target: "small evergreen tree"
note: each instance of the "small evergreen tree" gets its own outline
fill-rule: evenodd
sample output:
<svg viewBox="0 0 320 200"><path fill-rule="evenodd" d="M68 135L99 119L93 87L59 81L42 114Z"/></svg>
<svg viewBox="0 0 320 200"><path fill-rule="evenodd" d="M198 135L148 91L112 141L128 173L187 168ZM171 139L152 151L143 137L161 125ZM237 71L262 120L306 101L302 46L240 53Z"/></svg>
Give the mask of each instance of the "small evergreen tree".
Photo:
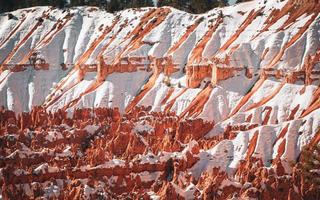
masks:
<svg viewBox="0 0 320 200"><path fill-rule="evenodd" d="M320 144L316 145L310 146L305 147L301 153L301 157L300 159L301 165L301 169L306 182L309 183L316 185L320 190Z"/></svg>
<svg viewBox="0 0 320 200"><path fill-rule="evenodd" d="M320 197L320 144L316 144L316 145L307 146L302 150L299 161L297 165L296 164L297 168L301 170L301 175L303 178L305 183L310 185L309 193L310 192L316 195L312 197L308 197L308 198L312 198L319 199Z"/></svg>
<svg viewBox="0 0 320 200"><path fill-rule="evenodd" d="M159 0L157 6L161 7L162 6L170 6L187 12L196 13L203 13L208 11L216 7L226 6L228 5L228 1L226 0Z"/></svg>
<svg viewBox="0 0 320 200"><path fill-rule="evenodd" d="M237 0L236 3L239 3L251 1L253 0Z"/></svg>
<svg viewBox="0 0 320 200"><path fill-rule="evenodd" d="M191 0L191 5L190 3L191 11L194 13L203 13L207 11L208 10L208 6L210 7L212 7L207 4L209 2L206 0Z"/></svg>
<svg viewBox="0 0 320 200"><path fill-rule="evenodd" d="M108 2L107 7L107 11L112 13L117 11L121 10L121 5L119 0L110 0L110 2Z"/></svg>
<svg viewBox="0 0 320 200"><path fill-rule="evenodd" d="M81 6L85 5L85 1L83 0L70 0L70 6Z"/></svg>
<svg viewBox="0 0 320 200"><path fill-rule="evenodd" d="M170 6L178 9L181 10L189 11L190 0L179 0L181 1L177 0L159 0L157 6L159 7L166 6Z"/></svg>

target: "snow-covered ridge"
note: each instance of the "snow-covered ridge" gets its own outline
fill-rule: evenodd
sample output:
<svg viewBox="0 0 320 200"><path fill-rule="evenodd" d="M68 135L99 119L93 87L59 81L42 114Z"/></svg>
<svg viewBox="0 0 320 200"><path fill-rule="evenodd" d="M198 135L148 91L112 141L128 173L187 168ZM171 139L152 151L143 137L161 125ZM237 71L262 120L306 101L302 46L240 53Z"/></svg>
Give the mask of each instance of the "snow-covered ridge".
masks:
<svg viewBox="0 0 320 200"><path fill-rule="evenodd" d="M194 197L202 190L201 181L196 185L190 182L192 177L196 179L216 178L219 169L225 172L218 185L220 189L226 188L225 195L229 187L240 188L249 186L251 181L240 184L239 180L257 167L257 163L268 170L282 171L277 178L293 171L289 163L296 161L304 145L319 143L320 111L319 87L320 69L320 9L318 0L305 2L298 0L281 2L276 0L264 1L256 0L224 8L218 8L201 15L193 15L169 7L157 8L128 9L114 14L107 13L94 7L80 7L61 10L45 7L28 8L12 12L14 18L10 19L4 14L0 16L0 105L18 112L31 110L33 106L42 105L17 119L17 126L11 124L9 112L0 110L6 118L0 128L7 131L7 141L23 140L21 132L32 139L32 131L28 130L28 115L31 120L31 128L49 126L53 130L37 132L33 145L42 145L53 149L59 147L59 151L55 153L32 151L24 146L17 150L6 148L7 158L13 162L18 158L27 160L44 155L66 159L76 152L79 157L89 155L94 162L86 163L76 169L80 173L73 178L83 177L88 170L93 174L100 170L110 177L106 181L112 186L128 184L120 177L105 169L117 169L120 175L128 173L132 179L150 183L162 179L168 181L164 195L170 190L185 198ZM41 161L34 169L37 174L46 173L56 178L65 172ZM91 151L82 153L68 143L82 144L82 137L97 135L90 138L94 141L105 138L91 147ZM183 164L167 176L160 175L167 166L172 167L171 158L180 160ZM85 181L84 193L94 193L96 189ZM113 119L103 120L97 126L98 114L106 118L109 112ZM21 170L14 171L17 176L24 176L26 165L21 164ZM61 125L73 117L74 125ZM132 163L136 163L137 173L131 173ZM150 191L150 196L161 195L161 191ZM102 137L104 130L110 125L110 132ZM73 110L84 107L92 108L81 110ZM152 171L145 170L147 164ZM54 190L54 184L47 189ZM95 161L103 162L96 166ZM179 180L180 184L169 179ZM15 130L18 134L10 134ZM66 148L60 148L63 143ZM105 153L108 159L102 157Z"/></svg>
<svg viewBox="0 0 320 200"><path fill-rule="evenodd" d="M201 15L194 15L171 8L153 8L129 9L113 14L107 13L94 7L80 7L61 10L48 7L37 7L18 10L11 13L16 17L9 20L5 13L0 18L0 63L2 63L2 72L0 76L0 104L16 111L30 110L32 106L43 104L50 93L55 102L48 103L51 109L65 108L72 99L81 98L72 107L115 106L124 110L150 76L150 66L162 63L166 77L157 76L158 82L160 78L168 79L172 86L196 87L208 78L212 80L212 66L227 68L245 68L252 73L259 74L261 69L279 69L282 74L302 70L309 55L313 56L319 48L319 18L317 5L311 4L302 9L286 1L278 2L274 0L265 2L257 0L223 8L218 8ZM120 68L126 68L126 65L138 67L138 72L128 73L113 73L107 76L105 82L93 87L96 71L88 69L81 77L81 82L76 81L79 66L86 64L87 68L98 62L100 56L108 67L120 64ZM161 93L165 94L165 87L159 83L151 89L147 95L141 99L140 104L151 104L156 109L161 109L158 104ZM181 114L199 91L192 89L179 97L181 103L172 105L172 109ZM243 91L235 91L240 96L251 86L252 80L242 80L249 83ZM32 70L29 63L35 57L36 68L41 70ZM319 63L313 66L313 71L319 71ZM25 70L20 66L26 63ZM86 87L88 92L81 94ZM227 103L224 107L234 106ZM114 81L119 79L120 85ZM156 98L154 92L159 91ZM280 13L287 10L286 14Z"/></svg>

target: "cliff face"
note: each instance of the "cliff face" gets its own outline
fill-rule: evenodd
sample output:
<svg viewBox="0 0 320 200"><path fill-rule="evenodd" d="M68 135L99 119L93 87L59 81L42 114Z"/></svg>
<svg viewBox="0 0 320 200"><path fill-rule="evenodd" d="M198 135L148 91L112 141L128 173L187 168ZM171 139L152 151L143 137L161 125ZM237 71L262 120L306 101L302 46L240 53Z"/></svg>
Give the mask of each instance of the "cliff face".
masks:
<svg viewBox="0 0 320 200"><path fill-rule="evenodd" d="M319 97L320 59L320 7L318 1L262 1L256 0L224 8L219 8L200 15L192 15L168 7L132 9L110 14L93 7L82 7L63 10L47 7L35 7L12 12L14 18L10 19L4 14L0 16L0 101L1 141L0 160L2 193L5 198L35 198L39 196L63 198L98 198L103 195L117 198L129 196L150 198L159 196L163 198L184 198L225 199L233 197L274 199L314 198L315 190L303 180L302 173L289 163L297 160L304 145L319 143L320 103Z"/></svg>
<svg viewBox="0 0 320 200"><path fill-rule="evenodd" d="M193 15L170 8L158 8L131 9L112 14L106 13L93 7L71 8L64 11L48 7L37 7L11 12L16 17L9 19L5 14L1 16L0 49L1 77L1 105L17 112L30 111L33 106L44 105L53 112L60 108L89 107L118 107L123 111L143 88L144 83L149 81L150 85L143 96L148 96L148 101L137 101L144 105L150 105L158 110L157 97L150 91L159 90L164 96L169 87L178 92L177 86L186 87L194 96L187 99L195 98L198 88L203 88L207 82L220 85L225 93L230 93L239 80L234 78L240 75L243 89L237 90L234 99L228 99L225 106L232 109L235 105L229 105L243 97L252 86L258 77L274 77L279 81L294 83L301 81L308 85L316 85L319 78L319 32L318 1L285 1L281 2L271 1L266 2L258 0L211 11L201 15ZM185 111L188 103L179 102L185 105L179 109L174 106L170 109L178 113ZM230 110L223 109L223 114L228 114ZM243 73L249 76L244 77Z"/></svg>
<svg viewBox="0 0 320 200"><path fill-rule="evenodd" d="M242 134L240 130L252 130L257 126L237 127L228 127L225 134L207 139L203 138L212 128L214 123L206 122L201 119L187 120L180 121L174 113L150 112L150 107L136 107L127 114L121 115L118 109L105 108L91 109L76 109L70 118L65 111L60 110L56 113L47 113L42 107L34 107L30 113L19 114L16 118L14 111L1 110L0 131L1 135L0 139L2 147L0 160L2 193L3 199L32 199L40 197L64 199L87 199L107 197L112 198L145 198L160 197L164 199L183 199L187 198L198 199L217 199L240 198L287 199L316 198L317 190L309 183L305 181L301 171L297 165L292 168L292 172L288 173L284 167L281 158L286 147L281 144L278 150L277 158L273 159L271 167L265 169L266 162L256 154L256 148L259 144L259 131L255 131L254 135L248 144L248 149L236 167L231 167L233 162L237 159L230 148L238 136ZM282 140L288 129L287 127L281 131L278 139L284 141L289 138ZM244 145L239 142L233 145ZM311 142L318 142L316 138Z"/></svg>

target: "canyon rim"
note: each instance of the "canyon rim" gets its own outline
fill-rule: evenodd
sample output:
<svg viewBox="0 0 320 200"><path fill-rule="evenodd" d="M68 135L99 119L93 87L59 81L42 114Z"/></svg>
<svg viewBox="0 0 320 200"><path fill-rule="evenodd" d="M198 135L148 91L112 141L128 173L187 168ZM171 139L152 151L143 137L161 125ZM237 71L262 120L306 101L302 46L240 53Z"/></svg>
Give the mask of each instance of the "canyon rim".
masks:
<svg viewBox="0 0 320 200"><path fill-rule="evenodd" d="M219 7L202 14L192 14L168 6L156 7L131 8L111 13L97 7L83 6L60 9L49 6L30 7L0 14L0 182L2 199L240 199L320 200L320 194L320 21L320 2L316 0L255 0L224 7Z"/></svg>

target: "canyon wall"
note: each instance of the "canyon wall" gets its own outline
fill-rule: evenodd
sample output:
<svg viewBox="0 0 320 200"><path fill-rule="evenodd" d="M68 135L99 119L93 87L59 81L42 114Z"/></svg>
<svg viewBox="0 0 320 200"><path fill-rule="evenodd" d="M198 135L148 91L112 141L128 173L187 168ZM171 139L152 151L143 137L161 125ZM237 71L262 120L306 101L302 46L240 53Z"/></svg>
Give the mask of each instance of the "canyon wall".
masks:
<svg viewBox="0 0 320 200"><path fill-rule="evenodd" d="M6 12L0 16L0 142L2 146L0 158L2 196L6 199L31 199L39 197L69 199L110 197L117 198L208 199L248 198L263 199L317 199L315 186L305 181L300 166L300 154L304 147L319 144L320 96L320 7L318 1L299 1L256 0L222 8L217 8L200 15L189 14L169 7L129 9L111 14L94 7L73 7L62 10L50 7L33 7L10 12L15 17L9 18Z"/></svg>

